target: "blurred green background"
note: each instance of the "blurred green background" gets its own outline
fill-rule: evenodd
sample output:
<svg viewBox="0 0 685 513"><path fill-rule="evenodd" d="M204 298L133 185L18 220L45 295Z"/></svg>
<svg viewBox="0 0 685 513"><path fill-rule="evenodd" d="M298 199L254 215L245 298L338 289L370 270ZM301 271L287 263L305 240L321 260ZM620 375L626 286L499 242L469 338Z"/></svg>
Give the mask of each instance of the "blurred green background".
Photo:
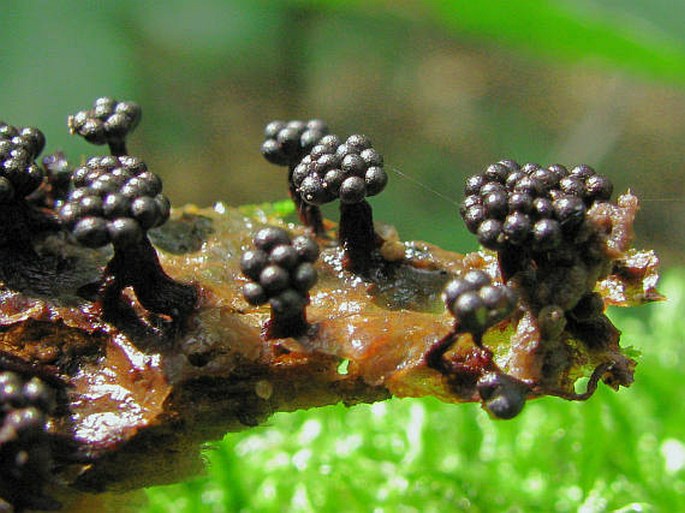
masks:
<svg viewBox="0 0 685 513"><path fill-rule="evenodd" d="M48 137L47 150L64 149L73 162L101 150L67 134L65 118L103 95L139 101L145 110L129 148L165 179L165 190L175 204L223 201L233 205L276 200L286 196L285 172L266 163L259 154L263 126L270 120L321 117L342 137L358 131L370 135L392 170L388 189L372 201L376 218L396 224L404 239L425 239L463 252L477 247L456 214L464 177L501 158L548 163L588 163L613 180L618 192L630 187L644 200L637 224L638 246L657 248L667 269L685 264L685 151L685 2L669 0L369 1L260 0L74 1L3 0L0 11L0 119L15 124L41 127ZM553 400L539 401L514 422L493 424L475 407L451 407L428 401L394 401L381 408L332 409L277 416L270 427L229 437L210 455L211 475L180 486L150 490L151 511L576 511L684 511L685 416L672 406L683 404L683 330L674 329L682 302L667 307L656 305L620 318L627 340L645 353L634 388L616 395L603 389L590 404L572 405ZM298 465L296 456L314 446L317 465ZM682 290L682 276L674 271L669 277L672 296ZM334 448L355 435L351 450ZM316 428L326 436L301 434ZM407 418L422 428L411 432Z"/></svg>
<svg viewBox="0 0 685 513"><path fill-rule="evenodd" d="M401 1L294 1L224 0L180 1L35 1L3 0L0 21L0 114L8 122L42 127L48 136L48 149L64 148L73 160L98 151L66 132L66 115L87 107L101 94L140 101L145 115L131 142L131 151L145 158L152 169L166 178L166 190L174 202L207 205L219 199L235 205L285 197L285 173L263 161L258 150L264 125L272 119L323 117L341 137L360 131L371 136L389 165L412 178L392 174L389 189L373 202L378 218L395 223L406 239L424 238L454 249L475 248L456 212L464 177L503 157L543 163L589 163L612 178L619 192L631 186L644 200L638 226L640 244L658 249L667 263L682 263L685 238L685 151L685 2L651 0ZM413 179L442 192L449 201L417 186Z"/></svg>

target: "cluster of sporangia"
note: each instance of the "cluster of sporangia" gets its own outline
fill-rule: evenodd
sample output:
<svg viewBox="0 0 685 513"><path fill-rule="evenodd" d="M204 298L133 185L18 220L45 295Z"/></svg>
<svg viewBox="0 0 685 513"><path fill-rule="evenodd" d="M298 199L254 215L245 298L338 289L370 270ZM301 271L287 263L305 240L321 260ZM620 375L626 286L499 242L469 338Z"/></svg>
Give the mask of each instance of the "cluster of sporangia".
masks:
<svg viewBox="0 0 685 513"><path fill-rule="evenodd" d="M115 252L103 272L96 299L106 317L122 307L122 290L130 285L144 309L182 321L196 306L197 292L194 286L178 283L164 273L146 232L167 222L170 209L159 177L126 151L126 138L140 122L141 110L138 104L100 97L92 108L68 117L69 129L95 145L109 144L111 155L94 157L72 171L61 152L43 158L42 167L35 162L46 143L43 134L36 128L19 128L0 122L0 216L0 279L11 288L10 277L25 274L25 280L16 283L41 289L40 257L33 248L33 232L39 230L67 230L75 242L93 249L111 244ZM459 334L470 333L475 344L482 348L483 335L522 305L536 313L543 338L552 339L566 329L582 331L582 324L602 312L603 303L590 288L605 270L601 235L587 223L587 212L597 202L608 201L613 191L610 181L583 164L568 170L560 165L542 166L505 160L468 179L461 213L468 227L485 247L497 252L503 284L496 286L484 271L470 271L447 284L442 296L455 321L454 329L429 352L428 365L449 374L443 357ZM342 268L371 281L375 270L386 265L379 250L382 239L375 233L371 208L365 198L379 194L388 182L382 158L365 135L355 134L344 140L330 133L322 120L268 123L261 152L270 163L288 167L288 188L303 223L319 238L327 238L319 206L340 199L339 245L343 250ZM19 511L25 506L54 507L55 503L40 493L50 474L50 452L44 424L54 405L49 391L39 379L0 371L0 496L11 501ZM254 235L253 248L244 253L239 266L248 280L243 289L245 300L255 306L270 304L272 316L263 329L267 338L298 336L308 331L305 309L317 277L314 265L320 252L316 241L308 236L291 237L284 229L266 226ZM509 419L523 408L527 391L526 385L500 372L488 372L474 378L484 404L496 416Z"/></svg>
<svg viewBox="0 0 685 513"><path fill-rule="evenodd" d="M320 120L310 120L309 122L293 121L287 123L276 121L269 123L265 130L266 139L262 146L262 151L266 159L277 165L287 165L293 168L289 178L294 190L302 201L310 205L317 206L339 199L342 204L356 204L361 202L368 196L378 195L387 185L387 176L383 168L383 158L372 146L371 142L365 135L355 134L350 136L343 143L338 136L328 133L327 125Z"/></svg>
<svg viewBox="0 0 685 513"><path fill-rule="evenodd" d="M69 129L73 133L77 133L93 144L100 145L108 144L112 155L118 156L127 155L125 142L127 135L133 131L140 121L142 114L140 106L134 102L121 102L109 97L102 97L95 101L92 109L81 111L69 117L68 122Z"/></svg>
<svg viewBox="0 0 685 513"><path fill-rule="evenodd" d="M141 108L133 102L120 102L107 97L96 100L92 109L79 112L68 119L69 129L95 144L109 144L112 155L92 157L82 166L72 171L62 153L56 153L43 159L42 167L35 162L45 144L45 136L36 128L19 128L0 122L0 208L4 222L0 226L0 254L6 254L0 265L0 277L6 285L29 290L45 290L47 280L42 268L47 267L46 260L35 252L33 239L37 232L67 230L79 244L93 249L112 244L114 255L104 270L97 297L106 317L124 305L121 294L125 287L132 287L140 304L150 312L181 319L193 310L197 299L196 287L176 282L163 272L156 253L147 236L148 230L164 224L169 217L170 203L162 193L162 182L140 159L126 154L126 138L140 121Z"/></svg>
<svg viewBox="0 0 685 513"><path fill-rule="evenodd" d="M489 276L484 271L474 270L468 272L461 278L449 282L443 292L443 296L447 309L459 322L457 331L472 333L479 343L482 335L487 328L496 324L508 316L515 307L517 296L510 287L493 285Z"/></svg>
<svg viewBox="0 0 685 513"><path fill-rule="evenodd" d="M63 154L56 153L44 158L41 165L36 162L45 144L45 138L39 129L19 128L0 122L0 245L0 279L5 287L27 292L45 293L49 289L55 266L69 266L69 260L56 263L55 256L44 256L34 249L36 242L51 233L63 231L71 235L72 241L88 248L98 248L111 244L114 251L98 283L93 284L98 291L95 300L105 318L113 317L124 308L129 308L122 293L126 287L132 287L140 305L152 314L160 314L180 323L194 309L197 302L197 289L193 286L176 282L163 271L156 252L147 236L147 231L165 223L169 217L170 203L162 193L162 182L140 159L126 154L126 138L140 121L141 108L133 102L119 102L110 98L99 98L90 110L81 111L68 119L69 129L97 145L108 144L112 154L89 158L84 165L72 170ZM0 433L0 497L8 501L19 511L26 507L53 509L59 505L40 493L51 472L50 450L45 425L53 407L53 401L44 384L37 378L23 377L0 367L0 391L1 425ZM83 287L84 299L92 300L92 287Z"/></svg>
<svg viewBox="0 0 685 513"><path fill-rule="evenodd" d="M17 197L24 197L30 194L41 185L44 176L41 168L34 161L44 148L45 138L40 130L33 128L18 128L0 121L0 204L5 204Z"/></svg>
<svg viewBox="0 0 685 513"><path fill-rule="evenodd" d="M125 246L138 244L146 230L164 224L169 217L170 207L168 199L162 193L162 183L158 176L148 170L144 162L135 157L127 156L104 156L90 158L84 166L78 168L73 172L72 179L73 187L60 211L61 218L70 227L75 238L82 244L89 247L101 247L111 242L116 246Z"/></svg>
<svg viewBox="0 0 685 513"><path fill-rule="evenodd" d="M470 332L475 343L480 346L486 330L510 316L518 303L537 314L538 327L543 340L551 343L566 329L582 338L583 325L603 314L603 301L592 289L597 280L608 271L603 246L602 234L588 222L587 213L595 203L609 201L613 190L611 182L586 165L579 165L569 170L558 163L544 168L537 164L519 165L516 161L504 160L487 167L483 173L470 176L465 185L465 198L460 211L468 229L477 236L483 246L497 252L503 285L493 286L488 275L479 271L472 271L449 283L443 292L443 299L456 321L454 334L448 336L431 357L431 365L439 369L446 364L441 359L458 333ZM517 414L524 405L526 389L525 385L504 374L487 373L479 378L477 387L486 406L495 416L509 418Z"/></svg>
<svg viewBox="0 0 685 513"><path fill-rule="evenodd" d="M251 280L243 287L244 298L252 305L262 305L268 302L272 310L272 318L267 330L268 335L275 338L289 336L303 332L307 326L304 308L308 302L308 292L316 282L317 274L313 264L318 259L319 251L317 243L307 236L299 236L292 239L286 230L274 227L266 227L257 232L252 241L256 249L244 252L240 262L242 273Z"/></svg>
<svg viewBox="0 0 685 513"><path fill-rule="evenodd" d="M504 285L494 285L490 276L482 270L467 271L463 276L448 283L443 291L442 297L448 310L456 320L454 330L445 337L429 351L427 359L428 365L449 375L449 366L442 358L460 333L470 333L475 344L481 347L483 334L491 327L502 321L512 314L518 301L518 294L511 287ZM508 419L517 415L524 406L526 389L514 379L500 372L490 372L477 377L476 387L488 411L496 417Z"/></svg>
<svg viewBox="0 0 685 513"><path fill-rule="evenodd" d="M55 509L59 506L54 500L42 494L43 483L50 481L52 468L52 453L50 445L50 436L45 429L48 416L55 410L55 400L53 390L43 381L37 377L25 379L21 374L11 371L0 372L0 462L0 496L12 503L16 511L20 511L24 508L39 509Z"/></svg>
<svg viewBox="0 0 685 513"><path fill-rule="evenodd" d="M36 191L44 181L44 171L35 161L45 146L45 138L40 130L33 128L19 128L0 121L0 215L3 221L0 225L0 279L6 281L9 276L20 274L15 268L15 264L35 261L35 254L30 240L31 234L36 228L38 216L33 215L33 209L26 198Z"/></svg>
<svg viewBox="0 0 685 513"><path fill-rule="evenodd" d="M581 331L581 324L602 313L603 305L592 291L592 286L606 269L601 234L586 222L588 211L595 202L608 201L612 193L612 183L584 164L568 170L562 165L541 166L502 160L467 180L461 213L469 230L476 235L483 246L497 252L503 283L493 284L490 276L481 271L469 272L448 284L442 294L447 308L456 320L453 331L434 348L428 358L430 366L449 374L449 365L442 358L459 334L470 333L475 344L480 347L486 331L510 316L519 304L539 316L540 331L545 338L554 339L565 329ZM319 120L285 122L276 120L266 126L262 153L269 162L288 167L289 191L303 222L319 237L326 237L318 206L339 198L341 212L337 238L345 253L343 268L364 278L373 279L373 269L385 265L378 253L379 238L374 231L371 210L365 199L382 191L388 182L381 155L374 149L366 136L355 134L344 141L328 132L326 124ZM479 377L477 387L486 406L496 416L508 418L517 414L525 403L526 386L501 373L488 373ZM265 293L259 278L242 269L253 281L246 286L245 296L254 305L269 301L272 305L272 320L276 325L273 299ZM303 309L306 302L304 294L297 298L292 294L292 303ZM301 334L303 330L283 330L291 335ZM273 279L270 267L265 284ZM286 272L280 272L283 283Z"/></svg>
<svg viewBox="0 0 685 513"><path fill-rule="evenodd" d="M329 133L327 125L320 119L306 121L273 121L266 126L261 152L270 163L288 167L288 188L302 222L317 236L326 237L319 206L339 199L341 212L338 233L339 244L344 249L343 268L361 276L368 276L381 259L378 250L380 241L374 230L371 208L365 198L380 193L387 185L387 176L383 168L383 159L366 136L358 134L350 135L344 142L337 136ZM244 288L245 299L251 304L260 305L268 302L271 306L271 318L265 330L266 336L298 336L306 331L305 305L309 302L308 291L316 282L316 273L313 265L318 255L318 246L313 239L298 237L291 242L287 233L275 228L267 228L257 233L253 242L258 250L246 252L241 262L242 271L250 281Z"/></svg>
<svg viewBox="0 0 685 513"><path fill-rule="evenodd" d="M613 189L611 182L586 165L579 165L568 171L564 166L557 164L544 168L537 164L528 163L522 166L510 159L491 165L481 174L471 176L466 182L465 197L461 212L468 229L477 236L480 243L487 248L497 250L513 247L529 247L534 255L556 251L565 239L572 239L578 232L584 220L587 209L596 201L606 201L610 199Z"/></svg>
<svg viewBox="0 0 685 513"><path fill-rule="evenodd" d="M339 243L345 251L344 267L360 275L368 274L377 256L378 243L373 226L372 210L365 197L377 195L385 188L388 178L383 166L383 158L373 147L368 137L358 134L351 135L343 142L337 135L329 134L326 124L320 120L311 120L306 123L299 121L273 121L266 126L262 153L268 161L278 165L287 165L289 169L288 180L290 193L303 223L311 228L315 235L324 236L324 231L319 206L340 199L340 220L338 230Z"/></svg>
<svg viewBox="0 0 685 513"><path fill-rule="evenodd" d="M503 279L516 281L526 293L526 300L535 311L554 306L576 318L574 308L581 304L582 316L587 317L585 304L592 293L591 288L606 270L602 236L594 226L588 224L587 212L597 203L610 201L613 187L609 179L598 174L587 165L579 165L569 170L558 163L545 168L537 164L520 164L507 160L491 165L481 174L474 175L467 180L461 213L469 230L476 234L482 245L497 252Z"/></svg>

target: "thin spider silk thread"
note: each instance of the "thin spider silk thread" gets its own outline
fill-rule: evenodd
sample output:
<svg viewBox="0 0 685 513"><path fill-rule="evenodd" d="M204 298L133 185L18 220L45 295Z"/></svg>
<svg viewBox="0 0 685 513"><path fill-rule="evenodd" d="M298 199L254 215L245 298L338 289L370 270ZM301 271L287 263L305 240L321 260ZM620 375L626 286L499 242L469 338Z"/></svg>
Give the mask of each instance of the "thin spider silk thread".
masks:
<svg viewBox="0 0 685 513"><path fill-rule="evenodd" d="M414 177L403 172L396 167L391 167L390 170L402 178L412 183L416 186L440 198L454 206L460 207L460 203L456 200L440 192Z"/></svg>
<svg viewBox="0 0 685 513"><path fill-rule="evenodd" d="M416 186L455 206L460 207L460 202L440 192L418 179L410 175L405 173L398 168L393 166L389 169L401 178L410 182ZM669 203L681 203L685 200L681 198L639 198L641 203L649 202L650 203L656 202Z"/></svg>

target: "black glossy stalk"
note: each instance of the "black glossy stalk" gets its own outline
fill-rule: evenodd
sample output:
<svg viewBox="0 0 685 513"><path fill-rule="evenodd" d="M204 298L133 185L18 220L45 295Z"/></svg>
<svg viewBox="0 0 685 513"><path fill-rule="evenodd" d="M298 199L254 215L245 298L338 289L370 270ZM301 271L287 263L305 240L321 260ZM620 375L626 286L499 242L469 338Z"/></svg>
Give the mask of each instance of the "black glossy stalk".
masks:
<svg viewBox="0 0 685 513"><path fill-rule="evenodd" d="M108 140L108 147L109 145L111 155L118 157L128 155L125 140L121 139L122 140Z"/></svg>
<svg viewBox="0 0 685 513"><path fill-rule="evenodd" d="M301 311L294 315L283 315L272 310L271 318L264 324L264 336L267 340L272 339L295 337L303 336L306 333L310 326L307 321L304 307Z"/></svg>
<svg viewBox="0 0 685 513"><path fill-rule="evenodd" d="M138 244L121 247L115 246L114 256L108 264L105 270L105 281L99 293L105 312L112 311L117 307L121 292L127 285L132 287L140 304L146 309L153 312L171 316L175 319L183 319L193 311L198 299L198 292L194 286L177 282L165 273L160 263L156 252L148 238L144 237Z"/></svg>
<svg viewBox="0 0 685 513"><path fill-rule="evenodd" d="M340 244L345 252L343 265L347 270L364 276L368 275L374 263L378 259L377 251L379 246L373 223L372 208L365 199L360 202L351 204L340 203L340 220L338 236Z"/></svg>

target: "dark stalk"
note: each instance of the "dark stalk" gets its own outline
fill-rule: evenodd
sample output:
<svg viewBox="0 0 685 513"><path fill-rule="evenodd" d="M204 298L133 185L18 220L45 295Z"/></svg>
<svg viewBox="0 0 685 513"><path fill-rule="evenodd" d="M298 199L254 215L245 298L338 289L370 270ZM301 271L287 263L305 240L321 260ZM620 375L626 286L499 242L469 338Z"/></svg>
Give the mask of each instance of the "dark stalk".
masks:
<svg viewBox="0 0 685 513"><path fill-rule="evenodd" d="M264 337L268 340L272 339L296 337L302 336L306 333L310 326L307 321L305 308L294 314L280 313L272 309L272 316L264 325L263 333Z"/></svg>
<svg viewBox="0 0 685 513"><path fill-rule="evenodd" d="M117 157L128 155L126 144L124 139L118 140L112 140L108 140L108 144L110 151L111 155Z"/></svg>
<svg viewBox="0 0 685 513"><path fill-rule="evenodd" d="M107 266L104 273L105 279L99 292L99 296L104 312L111 312L116 311L122 290L128 286L132 287L140 304L146 309L153 312L170 316L176 319L183 319L193 311L198 299L198 293L195 286L176 282L164 272L156 252L146 236L139 243L123 246L114 245L114 256Z"/></svg>
<svg viewBox="0 0 685 513"><path fill-rule="evenodd" d="M338 236L340 244L345 252L343 267L347 270L364 276L368 275L378 257L377 252L379 245L373 225L372 207L365 199L357 203L340 203L340 220Z"/></svg>

